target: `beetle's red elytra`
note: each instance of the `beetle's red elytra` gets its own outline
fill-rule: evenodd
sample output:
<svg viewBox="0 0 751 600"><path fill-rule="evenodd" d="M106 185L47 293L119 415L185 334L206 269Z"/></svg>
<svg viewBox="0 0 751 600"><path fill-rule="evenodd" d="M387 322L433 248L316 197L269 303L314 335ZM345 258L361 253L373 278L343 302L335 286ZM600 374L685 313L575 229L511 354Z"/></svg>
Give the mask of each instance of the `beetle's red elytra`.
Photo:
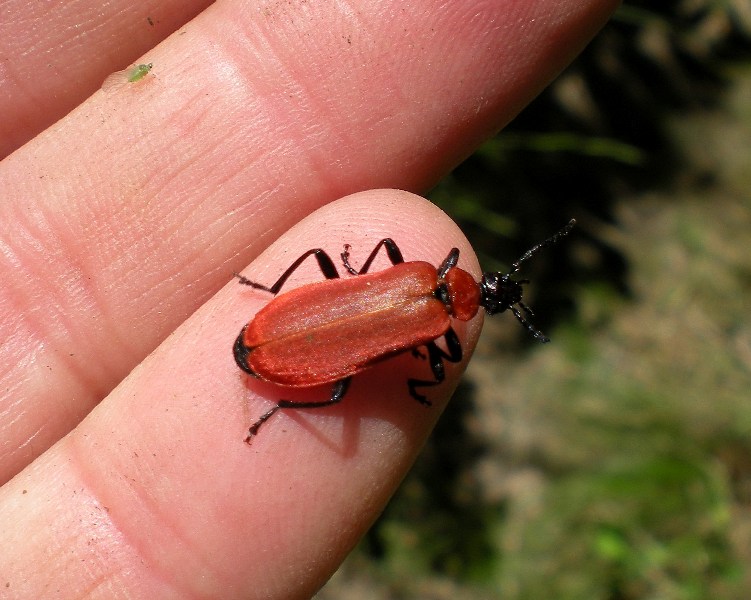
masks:
<svg viewBox="0 0 751 600"><path fill-rule="evenodd" d="M233 347L235 360L242 370L259 379L288 387L299 388L331 383L333 388L329 399L315 402L280 401L251 425L245 440L249 444L264 423L280 409L320 408L337 403L343 398L354 375L387 358L408 351L418 354L417 348L425 346L433 376L432 380L407 379L409 395L426 406L432 404L419 389L440 384L445 378L444 361L459 362L463 356L461 344L451 325L453 319L467 321L473 318L482 306L489 315L509 310L534 337L542 342L550 341L527 320L533 313L522 301L524 280L512 279L523 263L542 249L555 243L568 234L575 225L573 218L566 226L549 238L531 248L513 263L508 274L485 272L480 282L458 267L459 251L454 247L438 268L424 261L405 262L397 245L389 237L380 241L358 271L350 263L350 246L346 244L341 256L342 265L351 277L342 278L330 256L320 248L307 251L294 262L271 287L267 287L236 273L240 283L272 294L276 297L243 327ZM302 286L277 296L282 287L295 270L312 255L326 280ZM367 273L382 248L393 266L380 272ZM441 349L434 341L444 336L447 350Z"/></svg>

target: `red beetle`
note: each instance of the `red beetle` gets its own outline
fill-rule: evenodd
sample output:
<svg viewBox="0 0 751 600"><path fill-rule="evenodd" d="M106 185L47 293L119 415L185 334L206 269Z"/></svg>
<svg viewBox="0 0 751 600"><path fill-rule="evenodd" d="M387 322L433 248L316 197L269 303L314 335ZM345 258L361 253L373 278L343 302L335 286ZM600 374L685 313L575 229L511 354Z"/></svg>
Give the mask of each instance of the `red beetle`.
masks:
<svg viewBox="0 0 751 600"><path fill-rule="evenodd" d="M349 262L349 245L345 245L341 259L346 272L357 277L341 279L332 259L321 249L311 249L297 259L270 288L237 274L240 283L276 295L293 272L312 254L327 281L305 285L276 297L243 328L234 345L234 358L242 370L262 380L289 387L305 387L334 383L330 399L314 402L280 401L251 425L245 441L249 443L266 421L281 408L317 408L339 403L346 393L352 376L382 360L409 350L418 355L417 348L425 345L434 380L407 379L409 394L425 406L432 404L417 389L440 384L445 378L443 361L458 362L462 357L461 343L451 326L451 318L467 321L473 318L481 306L491 315L510 309L520 323L542 342L550 341L526 319L532 312L522 301L524 280L511 279L520 269L522 263L569 233L575 224L573 218L562 230L530 249L515 262L507 274L485 272L478 284L468 272L456 267L460 251L454 247L438 269L423 261L405 262L397 245L389 238L380 241L358 271ZM373 274L367 272L382 247L394 267ZM443 335L447 351L442 350L434 341Z"/></svg>

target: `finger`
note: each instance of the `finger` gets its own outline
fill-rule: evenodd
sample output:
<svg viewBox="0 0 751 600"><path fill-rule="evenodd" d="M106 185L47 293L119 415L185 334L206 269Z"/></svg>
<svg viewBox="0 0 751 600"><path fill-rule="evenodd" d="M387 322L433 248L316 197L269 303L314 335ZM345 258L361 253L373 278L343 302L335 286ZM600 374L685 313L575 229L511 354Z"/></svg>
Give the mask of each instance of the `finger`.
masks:
<svg viewBox="0 0 751 600"><path fill-rule="evenodd" d="M31 3L24 0L10 0L3 3L3 17L0 24L0 88L4 91L0 96L0 158L4 157L66 114L96 90L108 73L123 68L191 19L210 3L206 0L179 1L169 0L147 5L131 0L116 0L104 3L90 0L58 3Z"/></svg>
<svg viewBox="0 0 751 600"><path fill-rule="evenodd" d="M462 365L448 365L446 383L431 389L432 408L423 407L408 396L404 369L414 375L420 361L388 361L355 378L348 395L338 406L315 410L282 412L269 421L249 448L243 441L248 423L290 390L250 382L233 361L232 344L243 324L269 299L267 294L231 282L194 314L70 434L9 484L0 496L3 541L15 550L0 559L8 591L16 597L41 597L52 587L63 599L89 589L92 597L308 598L330 575L376 517L405 474L456 383ZM386 235L395 238L407 259L426 259L437 265L454 245L461 249L460 265L478 275L477 264L461 231L436 207L403 191L379 190L351 196L319 210L283 236L243 272L265 282L277 278L295 258L311 247L323 247L335 258L345 242L352 244L353 261ZM289 279L290 288L321 277L313 260ZM480 323L474 320L461 335L468 354L478 335ZM305 394L328 393L314 388Z"/></svg>
<svg viewBox="0 0 751 600"><path fill-rule="evenodd" d="M265 8L226 1L197 17L183 35L172 36L150 54L154 70L142 81L115 94L102 92L0 164L0 274L6 283L0 290L0 307L6 317L0 324L0 364L9 365L0 377L0 399L3 476L11 475L66 432L132 368L224 282L226 277L298 220L322 204L351 191L382 186L416 189L426 187L482 138L512 116L583 43L605 16L607 2L559 1L476 3L398 3L384 1L346 10L344 4L281 4Z"/></svg>

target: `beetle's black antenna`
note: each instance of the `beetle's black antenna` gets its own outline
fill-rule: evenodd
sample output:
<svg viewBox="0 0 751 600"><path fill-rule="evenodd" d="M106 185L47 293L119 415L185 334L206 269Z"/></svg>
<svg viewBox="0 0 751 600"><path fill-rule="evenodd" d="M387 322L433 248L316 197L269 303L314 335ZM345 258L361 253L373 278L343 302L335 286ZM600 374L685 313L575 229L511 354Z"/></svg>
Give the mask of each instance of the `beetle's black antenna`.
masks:
<svg viewBox="0 0 751 600"><path fill-rule="evenodd" d="M522 313L517 307L512 305L510 308L516 318L536 339L542 343L549 343L550 339L527 320ZM533 314L530 308L520 301L516 304L521 307L526 315L532 316Z"/></svg>
<svg viewBox="0 0 751 600"><path fill-rule="evenodd" d="M534 246L528 250L516 261L511 265L511 269L506 275L511 275L516 273L521 269L521 264L535 255L541 250L556 243L562 238L568 235L575 225L577 220L571 219L567 225L550 237Z"/></svg>

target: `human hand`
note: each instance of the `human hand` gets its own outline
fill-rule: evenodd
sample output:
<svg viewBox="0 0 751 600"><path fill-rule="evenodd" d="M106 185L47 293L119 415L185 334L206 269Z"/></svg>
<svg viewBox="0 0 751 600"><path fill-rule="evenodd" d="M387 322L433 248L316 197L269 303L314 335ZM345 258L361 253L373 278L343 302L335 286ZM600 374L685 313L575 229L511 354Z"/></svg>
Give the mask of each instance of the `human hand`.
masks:
<svg viewBox="0 0 751 600"><path fill-rule="evenodd" d="M28 2L5 10L15 19L0 36L11 62L2 62L5 151L43 129L51 116L63 115L117 68L111 53L142 51L154 70L139 82L95 95L0 163L0 340L0 435L4 481L25 469L0 490L0 596L12 598L126 597L308 598L328 577L382 509L411 464L455 384L461 369L450 369L446 383L430 390L434 408L423 408L406 394L406 373L424 367L406 355L356 377L344 403L319 411L288 411L268 424L250 448L242 442L247 426L284 392L275 386L249 381L232 360L232 344L241 327L268 298L229 279L234 270L270 283L303 251L320 245L335 255L347 241L355 257L365 256L379 238L394 237L408 260L441 261L452 246L460 247L462 267L479 274L466 240L439 210L403 192L378 190L326 204L356 190L384 187L423 190L509 119L555 75L594 33L616 3L564 0L399 3L387 1L350 4L218 2L149 51L187 11L200 12L204 3L165 3L146 18L139 6L100 5L73 5L79 13L54 12L44 15L44 36L34 30ZM467 349L472 347L481 325L476 320L460 333ZM296 274L295 285L320 278L313 266Z"/></svg>

